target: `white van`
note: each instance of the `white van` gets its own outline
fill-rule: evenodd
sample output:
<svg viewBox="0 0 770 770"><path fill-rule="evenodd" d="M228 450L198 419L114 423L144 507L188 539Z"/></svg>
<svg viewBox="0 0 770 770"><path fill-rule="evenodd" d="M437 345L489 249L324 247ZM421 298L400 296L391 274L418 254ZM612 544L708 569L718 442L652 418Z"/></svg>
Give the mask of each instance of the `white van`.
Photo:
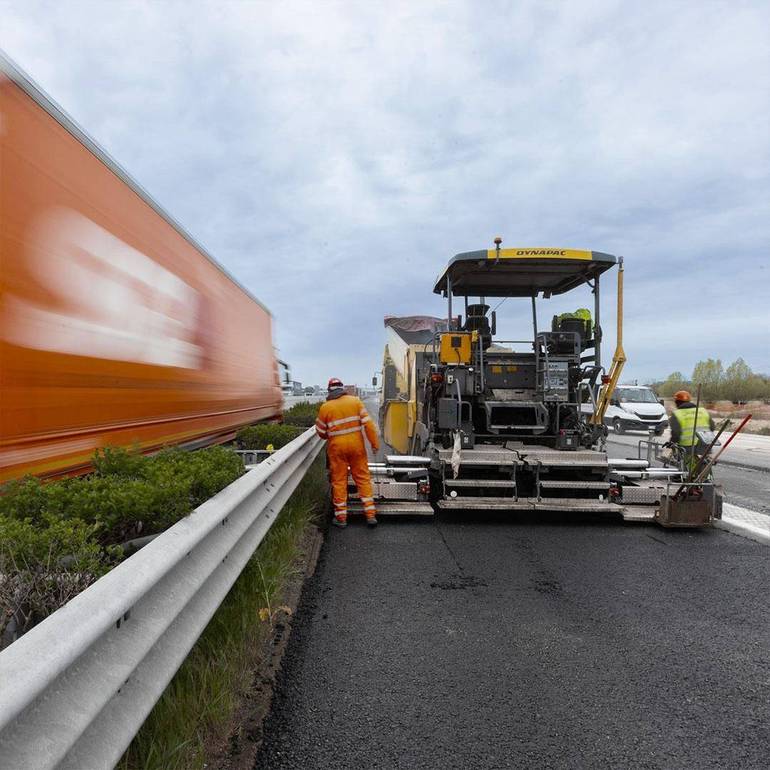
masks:
<svg viewBox="0 0 770 770"><path fill-rule="evenodd" d="M628 430L640 430L651 431L660 436L668 425L668 420L663 404L649 387L643 386L620 385L616 387L610 404L607 408L604 419L605 424L612 427L616 433L622 433Z"/></svg>

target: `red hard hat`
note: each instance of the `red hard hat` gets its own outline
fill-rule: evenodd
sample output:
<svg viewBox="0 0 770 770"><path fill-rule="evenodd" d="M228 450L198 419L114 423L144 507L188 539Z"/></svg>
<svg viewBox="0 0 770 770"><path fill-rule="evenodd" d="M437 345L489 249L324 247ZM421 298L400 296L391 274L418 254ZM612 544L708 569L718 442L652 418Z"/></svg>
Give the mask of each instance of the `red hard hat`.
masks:
<svg viewBox="0 0 770 770"><path fill-rule="evenodd" d="M342 381L337 378L331 378L328 382L328 390L344 387Z"/></svg>
<svg viewBox="0 0 770 770"><path fill-rule="evenodd" d="M674 401L679 402L691 401L692 399L691 395L688 391L684 390L680 390L674 394Z"/></svg>

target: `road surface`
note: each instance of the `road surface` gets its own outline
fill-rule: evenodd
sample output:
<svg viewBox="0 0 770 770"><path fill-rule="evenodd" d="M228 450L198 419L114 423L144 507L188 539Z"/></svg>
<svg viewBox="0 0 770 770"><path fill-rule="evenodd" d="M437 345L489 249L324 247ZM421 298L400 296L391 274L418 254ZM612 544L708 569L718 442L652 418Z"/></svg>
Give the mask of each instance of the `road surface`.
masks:
<svg viewBox="0 0 770 770"><path fill-rule="evenodd" d="M328 533L316 574L306 585L255 768L269 770L284 768L562 768L631 767L766 768L770 749L770 551L767 546L719 530L679 531L581 518L457 515L428 520L389 520L370 532L361 521ZM609 449L625 455L628 447L616 443Z"/></svg>

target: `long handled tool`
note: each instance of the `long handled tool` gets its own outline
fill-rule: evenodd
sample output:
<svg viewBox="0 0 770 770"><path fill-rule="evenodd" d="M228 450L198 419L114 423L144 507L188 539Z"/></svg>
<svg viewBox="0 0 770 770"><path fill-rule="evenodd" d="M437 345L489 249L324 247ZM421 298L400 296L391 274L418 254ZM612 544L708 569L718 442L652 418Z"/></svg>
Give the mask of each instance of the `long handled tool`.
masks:
<svg viewBox="0 0 770 770"><path fill-rule="evenodd" d="M711 468L733 440L738 435L749 420L751 419L752 415L748 414L743 420L730 437L725 443L725 444L713 459L711 459L694 480L698 484L706 478Z"/></svg>
<svg viewBox="0 0 770 770"><path fill-rule="evenodd" d="M698 442L697 434L699 407L700 409L701 391L701 384L698 384L697 389L695 412L693 428L692 443L690 448L689 467L690 469L688 473L687 480L688 483L692 481L694 467L695 449Z"/></svg>

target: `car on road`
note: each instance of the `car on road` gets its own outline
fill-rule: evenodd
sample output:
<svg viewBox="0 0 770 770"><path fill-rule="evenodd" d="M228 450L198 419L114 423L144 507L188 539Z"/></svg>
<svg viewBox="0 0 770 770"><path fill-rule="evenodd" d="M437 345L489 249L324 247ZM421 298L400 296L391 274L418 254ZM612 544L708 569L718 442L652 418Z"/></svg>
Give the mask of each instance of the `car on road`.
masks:
<svg viewBox="0 0 770 770"><path fill-rule="evenodd" d="M668 420L663 403L648 386L639 386L621 385L616 388L610 403L605 414L604 423L613 429L616 433L621 434L628 430L640 430L651 431L660 436L668 425Z"/></svg>

